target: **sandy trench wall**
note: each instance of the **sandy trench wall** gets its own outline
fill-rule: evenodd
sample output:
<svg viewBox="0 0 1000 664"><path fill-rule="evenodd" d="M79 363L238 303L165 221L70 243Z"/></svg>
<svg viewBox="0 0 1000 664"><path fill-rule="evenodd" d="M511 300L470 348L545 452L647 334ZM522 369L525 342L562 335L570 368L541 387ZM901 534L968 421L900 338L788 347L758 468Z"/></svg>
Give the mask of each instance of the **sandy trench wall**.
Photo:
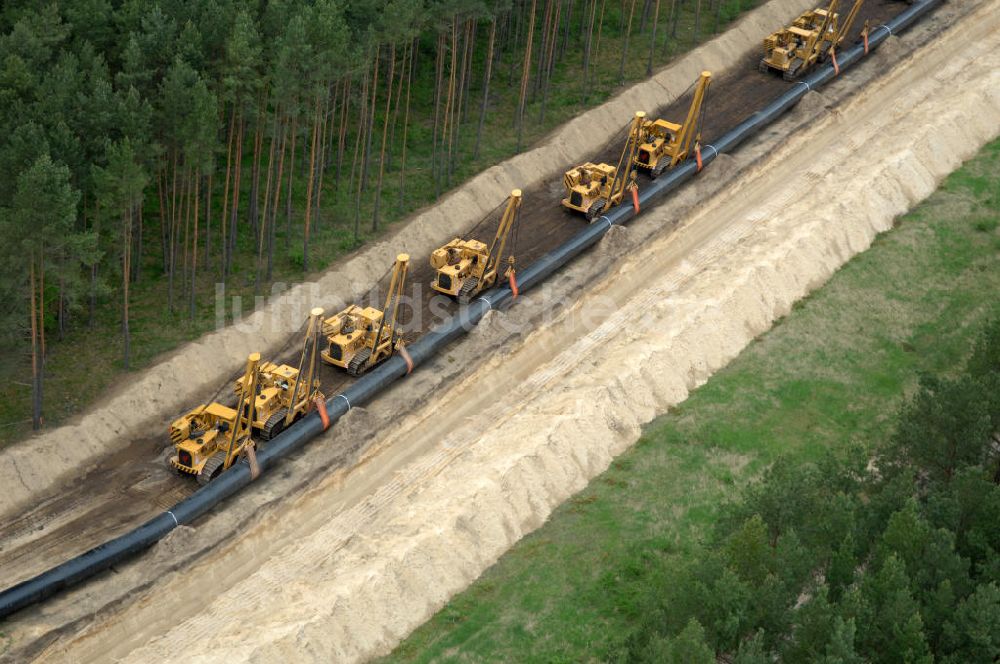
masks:
<svg viewBox="0 0 1000 664"><path fill-rule="evenodd" d="M443 241L473 225L517 187L524 189L530 202L531 190L552 174L586 158L613 136L637 109L657 107L683 94L703 69L721 71L758 43L760 36L780 22L812 5L812 0L772 0L739 20L732 28L654 75L559 128L538 147L490 168L445 196L439 204L421 211L389 238L378 242L309 283L294 286L236 325L211 333L179 349L158 364L129 379L72 423L0 449L0 485L6 489L0 515L15 513L32 498L94 466L102 456L128 442L136 433L164 430L167 421L215 391L222 379L240 368L249 352L263 349L265 353L281 348L314 305L332 310L368 291L379 279L398 251L405 250L418 257L427 255Z"/></svg>
<svg viewBox="0 0 1000 664"><path fill-rule="evenodd" d="M385 652L487 568L512 544L545 521L553 508L584 486L639 437L642 424L677 403L846 262L892 226L894 218L931 193L943 177L1000 132L1000 0L989 0L974 14L870 90L832 112L777 150L731 192L684 220L678 232L648 244L614 276L567 311L563 320L602 297L620 298L621 306L595 328L576 338L566 334L573 324L559 322L526 338L525 349L551 347L552 337L574 339L520 386L506 404L482 415L489 427L470 421L452 431L449 463L423 460L404 470L405 490L390 494L377 519L359 533L344 528L350 515L340 514L295 543L191 617L132 653L127 661L167 661L180 635L198 634L205 624L232 636L201 652L206 661L357 661ZM454 390L459 394L487 373L512 372L527 359L515 356L491 363ZM587 352L622 330L627 332L602 356ZM651 210L644 223L668 222L668 209ZM702 231L713 231L689 253L681 246ZM608 240L639 247L627 228ZM254 624L253 633L240 632L240 624ZM817 207L815 200L838 202Z"/></svg>

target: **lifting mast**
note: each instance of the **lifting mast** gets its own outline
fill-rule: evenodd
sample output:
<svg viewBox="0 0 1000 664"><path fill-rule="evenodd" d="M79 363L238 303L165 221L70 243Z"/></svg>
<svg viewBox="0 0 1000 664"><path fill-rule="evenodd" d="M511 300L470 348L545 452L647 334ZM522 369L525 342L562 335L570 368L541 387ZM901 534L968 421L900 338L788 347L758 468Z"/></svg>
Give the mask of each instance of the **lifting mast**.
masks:
<svg viewBox="0 0 1000 664"><path fill-rule="evenodd" d="M396 322L400 303L405 283L410 255L403 253L398 255L393 268L392 276L381 318L377 332L372 338L370 345L371 353L366 364L373 365L380 361L382 352L382 336L386 323L386 318L389 318L393 337L396 335ZM395 339L392 339L384 351L391 355ZM392 313L389 315L390 305Z"/></svg>
<svg viewBox="0 0 1000 664"><path fill-rule="evenodd" d="M674 142L677 148L673 152L670 165L671 169L688 156L692 143L700 140L701 124L701 111L712 77L710 72L703 71L696 86L691 105L684 123Z"/></svg>
<svg viewBox="0 0 1000 664"><path fill-rule="evenodd" d="M502 256L509 236L518 215L522 199L522 191L518 189L513 189L493 240L488 251L482 276L476 289L480 291L490 287L494 284L500 260Z"/></svg>
<svg viewBox="0 0 1000 664"><path fill-rule="evenodd" d="M249 355L244 376L244 384L248 389L241 390L236 412L236 417L232 429L224 463L223 470L228 469L239 450L236 443L245 436L249 437L252 426L253 418L252 410L255 406L254 402L256 395L259 376L260 354L256 352Z"/></svg>
<svg viewBox="0 0 1000 664"><path fill-rule="evenodd" d="M830 4L828 8L821 24L810 37L809 41L803 50L805 56L801 71L803 71L812 66L819 58L822 47L826 39L826 35L839 4L839 0L831 0Z"/></svg>
<svg viewBox="0 0 1000 664"><path fill-rule="evenodd" d="M286 413L284 425L289 426L295 418L297 413L305 412L311 397L319 356L319 339L324 312L323 308L315 308L311 310L306 334L303 343L298 366L297 377ZM303 381L303 369L307 371Z"/></svg>
<svg viewBox="0 0 1000 664"><path fill-rule="evenodd" d="M830 49L831 52L838 47L846 36L857 16L865 0L856 0L845 20L840 26L832 42Z"/></svg>
<svg viewBox="0 0 1000 664"><path fill-rule="evenodd" d="M620 203L624 196L627 176L623 169L628 173L633 174L632 165L641 140L642 129L646 115L644 111L637 111L630 126L628 137L615 171L615 175L609 187L607 200L609 207Z"/></svg>

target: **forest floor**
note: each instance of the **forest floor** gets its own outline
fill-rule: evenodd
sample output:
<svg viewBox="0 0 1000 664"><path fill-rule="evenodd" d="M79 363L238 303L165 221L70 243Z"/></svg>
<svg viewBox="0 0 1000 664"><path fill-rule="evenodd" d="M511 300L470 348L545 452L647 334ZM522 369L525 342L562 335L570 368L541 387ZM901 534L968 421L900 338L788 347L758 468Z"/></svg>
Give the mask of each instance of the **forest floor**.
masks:
<svg viewBox="0 0 1000 664"><path fill-rule="evenodd" d="M162 360L169 352L217 328L216 286L221 279L217 260L200 257L193 317L189 315L186 275L179 275L173 304L168 306L168 288L159 253L144 255L139 281L133 285L131 302L132 360L129 371L123 368L120 302L99 298L90 323L73 324L63 336L51 330L45 370L44 409L46 430L70 420L135 373ZM288 220L278 219L274 273L268 282L256 287L256 247L249 231L240 234L232 275L225 282L226 297L240 296L250 309L256 295L269 295L274 287L306 281L372 243L391 234L421 208L439 199L431 172L432 126L410 126L405 186L397 184L398 174L389 169L382 199L381 224L372 229L372 197L366 193L359 209L359 232L355 232L354 188L336 183L332 173L326 177L310 246L311 272L302 272L301 207L306 195L305 159L292 188L296 209ZM541 113L541 95L533 95L526 108L522 153L546 139L551 130L588 109L599 106L615 93L644 78L651 36L650 29L632 35L622 77L618 75L623 46L615 33L604 36L585 97L582 93L583 70L579 44L573 42L563 63L554 72L545 112ZM513 64L503 61L494 83L478 159L471 158L478 106L459 132L454 171L440 194L444 196L478 173L518 153L517 135L510 127L517 98ZM762 4L764 0L729 0L720 4L717 16L702 15L698 34L692 3L681 4L671 35L661 26L654 51L654 66L660 69L727 28L734 20ZM0 446L31 435L31 391L27 379L7 381L0 388ZM30 375L28 355L10 352L0 358L0 371L9 376ZM414 80L413 97L432 98L433 80ZM152 239L161 233L151 212L144 233ZM89 317L86 304L75 314L78 322ZM609 23L618 9L609 7ZM155 202L152 195L147 203L152 211ZM222 210L220 193L215 211ZM244 183L251 179L247 165ZM219 237L210 239L218 247Z"/></svg>
<svg viewBox="0 0 1000 664"><path fill-rule="evenodd" d="M685 563L694 545L713 527L721 507L779 457L813 462L827 449L855 442L877 447L891 435L896 412L923 372L944 376L960 369L984 323L1000 315L1000 141L994 141L947 179L936 193L898 221L896 228L877 239L870 250L851 260L823 287L796 304L792 312L677 407L648 425L635 447L616 459L609 469L555 511L547 523L519 543L399 647L386 661L607 661L628 637L644 607L650 605L649 588L669 568Z"/></svg>

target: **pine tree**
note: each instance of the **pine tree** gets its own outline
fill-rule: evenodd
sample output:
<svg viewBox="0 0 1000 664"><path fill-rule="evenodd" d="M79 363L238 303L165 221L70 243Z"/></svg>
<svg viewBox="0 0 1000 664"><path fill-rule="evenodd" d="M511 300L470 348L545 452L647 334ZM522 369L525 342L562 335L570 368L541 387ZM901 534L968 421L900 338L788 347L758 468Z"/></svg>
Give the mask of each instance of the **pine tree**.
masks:
<svg viewBox="0 0 1000 664"><path fill-rule="evenodd" d="M130 368L131 358L131 338L129 314L129 288L131 280L134 248L133 238L148 177L130 140L126 139L108 146L107 166L95 169L95 193L109 224L117 223L119 227L122 295L122 318L123 364L126 369Z"/></svg>
<svg viewBox="0 0 1000 664"><path fill-rule="evenodd" d="M9 220L4 263L10 282L18 284L28 309L23 314L28 324L31 353L32 379L32 426L38 430L43 424L43 401L46 321L44 313L48 296L45 287L46 280L64 282L65 296L71 300L85 289L79 267L93 264L97 258L93 233L78 231L75 224L80 194L70 183L70 171L65 165L56 163L45 153L17 178L17 185L8 216Z"/></svg>

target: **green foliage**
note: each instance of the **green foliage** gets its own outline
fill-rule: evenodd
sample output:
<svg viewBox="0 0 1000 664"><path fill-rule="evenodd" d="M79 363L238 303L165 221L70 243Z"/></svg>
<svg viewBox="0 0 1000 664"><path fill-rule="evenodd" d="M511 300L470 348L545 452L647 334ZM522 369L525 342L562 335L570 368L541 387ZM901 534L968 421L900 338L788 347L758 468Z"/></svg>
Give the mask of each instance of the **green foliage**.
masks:
<svg viewBox="0 0 1000 664"><path fill-rule="evenodd" d="M943 660L947 662L994 662L1000 653L1000 589L995 582L978 586L972 594L961 602L953 618L949 621L947 630L950 641L947 645L951 653Z"/></svg>
<svg viewBox="0 0 1000 664"><path fill-rule="evenodd" d="M885 467L901 470L916 468L930 481L949 481L961 467L981 463L984 459L992 431L988 400L982 395L982 385L968 376L953 380L927 376L922 379L921 388L904 410L896 436L885 458Z"/></svg>
<svg viewBox="0 0 1000 664"><path fill-rule="evenodd" d="M715 654L705 641L705 631L697 620L692 618L681 632L675 636L669 638L659 637L650 642L641 657L641 661L654 662L666 664L716 664Z"/></svg>
<svg viewBox="0 0 1000 664"><path fill-rule="evenodd" d="M875 661L886 664L901 664L928 663L933 661L923 630L924 626L919 607L910 590L910 581L903 564L895 555L891 554L874 574L866 574L858 589L849 594L845 600L847 614L852 616L859 627L858 641L860 649Z"/></svg>

